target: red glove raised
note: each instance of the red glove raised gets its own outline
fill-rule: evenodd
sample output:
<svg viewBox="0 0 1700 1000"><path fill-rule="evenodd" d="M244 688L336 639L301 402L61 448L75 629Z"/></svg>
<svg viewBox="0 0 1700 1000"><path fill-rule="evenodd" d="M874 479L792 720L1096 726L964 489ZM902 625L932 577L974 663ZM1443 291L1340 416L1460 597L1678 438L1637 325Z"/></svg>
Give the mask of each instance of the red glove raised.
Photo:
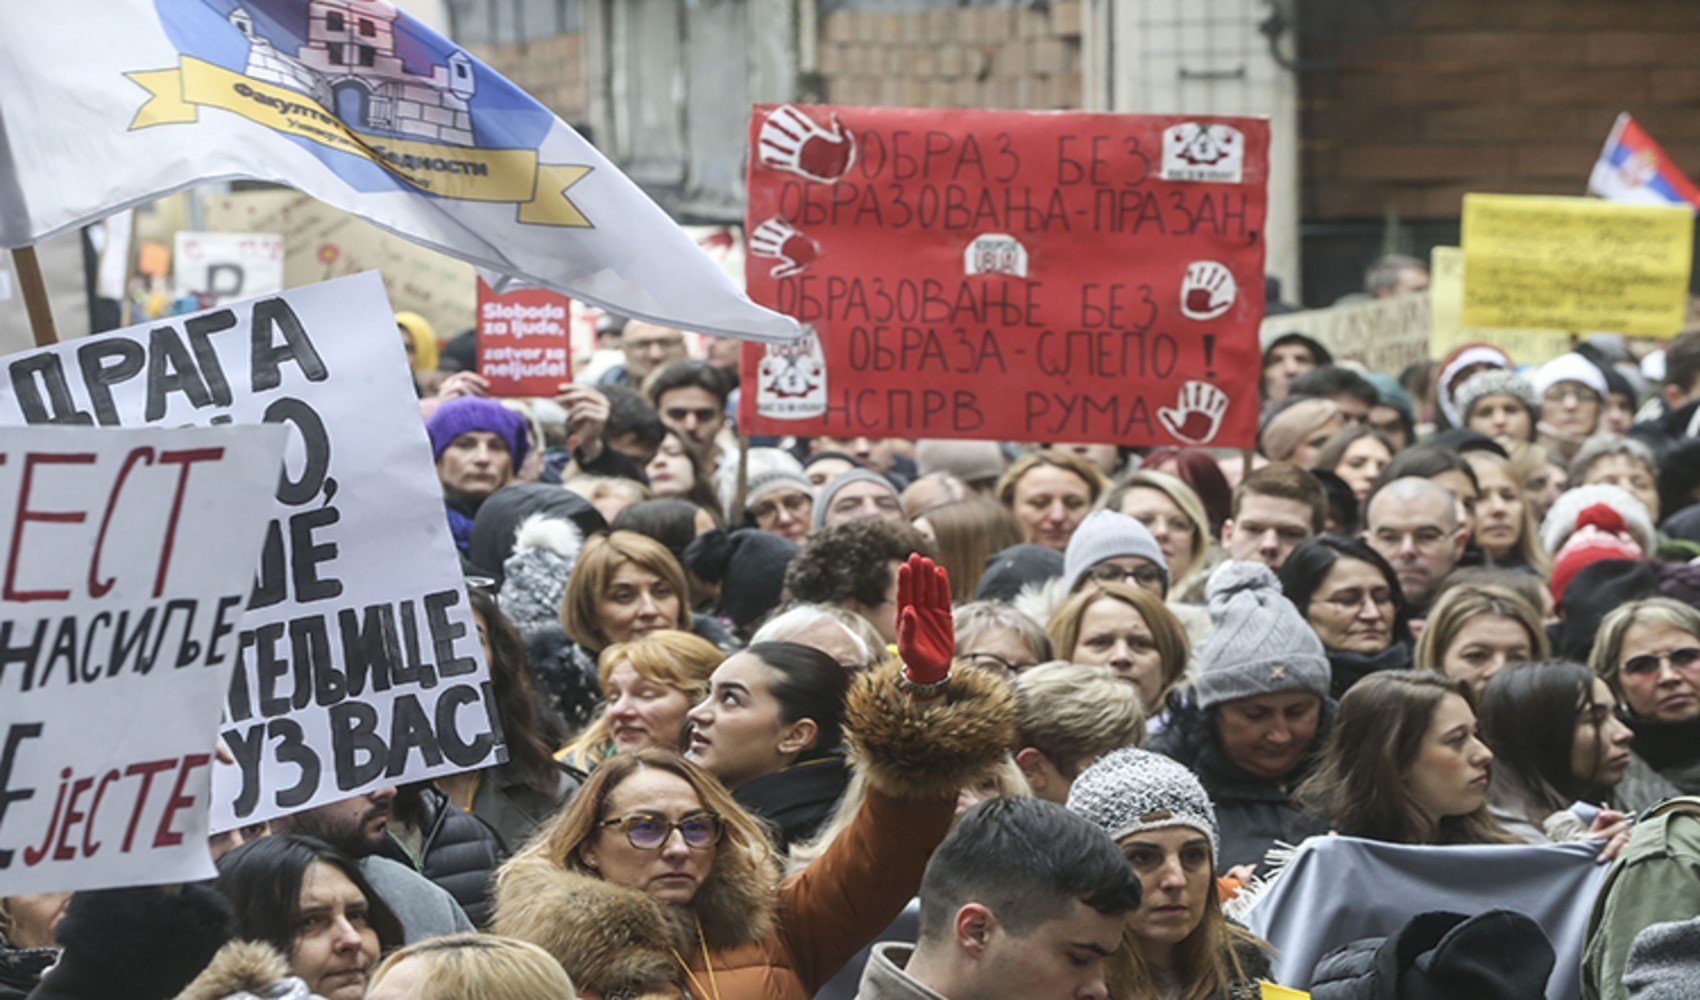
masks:
<svg viewBox="0 0 1700 1000"><path fill-rule="evenodd" d="M897 634L899 654L907 689L916 697L934 697L948 678L955 647L950 585L946 571L926 557L915 554L898 571L897 599L898 611Z"/></svg>

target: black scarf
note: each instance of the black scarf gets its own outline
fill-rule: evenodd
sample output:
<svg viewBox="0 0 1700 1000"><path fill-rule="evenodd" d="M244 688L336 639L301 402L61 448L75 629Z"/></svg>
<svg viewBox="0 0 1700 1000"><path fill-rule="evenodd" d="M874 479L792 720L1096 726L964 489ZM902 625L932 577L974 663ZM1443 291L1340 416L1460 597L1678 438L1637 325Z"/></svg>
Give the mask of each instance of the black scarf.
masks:
<svg viewBox="0 0 1700 1000"><path fill-rule="evenodd" d="M1380 652L1371 654L1352 651L1328 649L1326 654L1331 670L1330 695L1337 702L1350 687L1371 673L1389 670L1406 670L1412 667L1412 652L1410 646L1401 642L1394 642Z"/></svg>

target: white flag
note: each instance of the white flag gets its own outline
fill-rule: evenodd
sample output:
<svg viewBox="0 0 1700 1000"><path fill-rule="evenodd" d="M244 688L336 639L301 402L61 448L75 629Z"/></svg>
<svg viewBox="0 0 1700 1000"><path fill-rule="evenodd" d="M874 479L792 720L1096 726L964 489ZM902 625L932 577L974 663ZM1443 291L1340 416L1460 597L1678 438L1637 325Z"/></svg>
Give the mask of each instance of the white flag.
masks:
<svg viewBox="0 0 1700 1000"><path fill-rule="evenodd" d="M795 321L753 304L648 196L551 112L463 50L379 0L54 0L0 6L0 247L26 246L128 207L204 181L240 178L285 184L410 239L500 275L551 288L617 312L670 326L751 339L787 341L800 335Z"/></svg>

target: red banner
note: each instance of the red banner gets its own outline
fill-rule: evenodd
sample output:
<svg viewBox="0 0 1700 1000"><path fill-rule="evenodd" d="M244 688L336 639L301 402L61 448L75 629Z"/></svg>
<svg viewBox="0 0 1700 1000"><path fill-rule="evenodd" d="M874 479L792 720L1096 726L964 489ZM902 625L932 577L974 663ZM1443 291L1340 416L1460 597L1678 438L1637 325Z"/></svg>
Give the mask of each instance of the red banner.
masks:
<svg viewBox="0 0 1700 1000"><path fill-rule="evenodd" d="M743 347L740 425L744 433L1253 446L1257 419L1269 130L1263 119L1243 118L760 105L751 112L746 277L751 298L806 323L810 334L795 345Z"/></svg>
<svg viewBox="0 0 1700 1000"><path fill-rule="evenodd" d="M571 380L569 333L572 301L564 295L542 288L522 288L498 295L481 278L477 283L477 372L490 380L489 394L498 397L554 397L562 383Z"/></svg>

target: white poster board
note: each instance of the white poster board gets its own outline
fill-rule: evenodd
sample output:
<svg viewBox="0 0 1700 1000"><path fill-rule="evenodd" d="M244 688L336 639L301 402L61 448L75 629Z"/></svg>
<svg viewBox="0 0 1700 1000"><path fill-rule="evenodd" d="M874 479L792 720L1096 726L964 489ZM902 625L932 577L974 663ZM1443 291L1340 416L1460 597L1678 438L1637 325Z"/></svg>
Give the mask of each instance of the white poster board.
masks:
<svg viewBox="0 0 1700 1000"><path fill-rule="evenodd" d="M238 765L215 768L213 830L217 832L389 785L495 764L499 739L489 702L488 677L401 341L378 275L371 272L0 359L0 426L57 422L126 425L283 424L291 435L254 578L253 600L242 618L223 736Z"/></svg>
<svg viewBox="0 0 1700 1000"><path fill-rule="evenodd" d="M175 292L180 296L191 294L210 296L210 305L223 305L240 298L276 294L284 288L285 244L282 234L179 231L175 235L172 261Z"/></svg>
<svg viewBox="0 0 1700 1000"><path fill-rule="evenodd" d="M278 427L144 428L35 427L0 431L0 508L10 528L0 532L0 818L0 896L203 879L214 875L207 839L213 751L238 647L237 624L248 595L287 434Z"/></svg>

